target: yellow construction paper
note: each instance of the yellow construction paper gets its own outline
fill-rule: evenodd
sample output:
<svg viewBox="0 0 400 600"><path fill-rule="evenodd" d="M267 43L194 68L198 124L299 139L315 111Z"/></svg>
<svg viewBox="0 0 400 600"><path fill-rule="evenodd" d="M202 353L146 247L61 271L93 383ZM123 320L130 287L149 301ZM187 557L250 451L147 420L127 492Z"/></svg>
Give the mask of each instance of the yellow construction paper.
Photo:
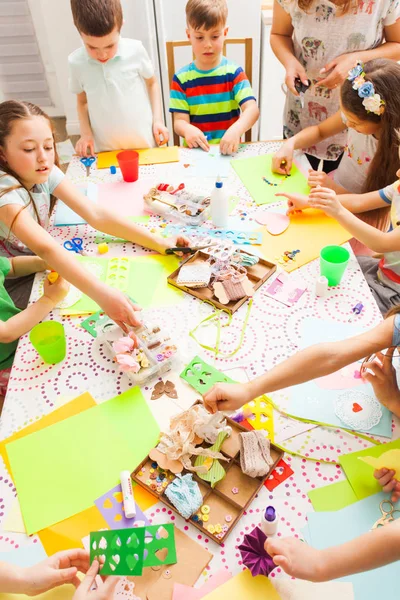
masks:
<svg viewBox="0 0 400 600"><path fill-rule="evenodd" d="M262 246L252 246L252 252L271 262L275 263L283 256L285 251L300 250L296 257L295 261L290 260L281 265L286 271L290 272L308 263L318 257L321 249L328 245L340 245L351 239L352 235L341 226L338 222L321 211L314 209L308 209L290 216L290 225L283 234L274 236L268 233L266 227L260 227L255 230L263 232Z"/></svg>
<svg viewBox="0 0 400 600"><path fill-rule="evenodd" d="M34 596L36 600L72 600L76 589L73 585L63 585L47 592ZM27 600L32 598L32 596L28 596L21 594L0 593L0 600Z"/></svg>
<svg viewBox="0 0 400 600"><path fill-rule="evenodd" d="M400 449L394 449L385 452L378 457L368 456L362 457L358 457L358 459L366 463L375 469L380 469L384 468L395 471L395 476L400 473Z"/></svg>
<svg viewBox="0 0 400 600"><path fill-rule="evenodd" d="M16 498L9 512L8 513L3 525L3 528L5 531L17 533L26 533L26 529L24 523L18 499Z"/></svg>
<svg viewBox="0 0 400 600"><path fill-rule="evenodd" d="M52 412L10 436L0 442L0 454L3 459L6 468L11 477L12 475L8 458L5 448L6 444L14 441L34 432L41 430L53 424L75 415L96 405L96 403L90 393L86 392Z"/></svg>
<svg viewBox="0 0 400 600"><path fill-rule="evenodd" d="M135 149L135 151L139 153L139 165L161 164L164 163L179 162L179 151L177 146L164 146L166 147L142 149ZM98 153L97 162L97 169L109 168L110 166L114 166L118 167L117 155L121 150L116 151L102 152Z"/></svg>
<svg viewBox="0 0 400 600"><path fill-rule="evenodd" d="M204 596L203 600L225 600L229 597L229 600L281 600L281 597L267 577L260 575L253 577L248 569L246 569L210 593Z"/></svg>
<svg viewBox="0 0 400 600"><path fill-rule="evenodd" d="M83 548L82 539L88 535L93 531L98 531L101 529L110 529L107 523L96 506L92 507L54 525L38 532L38 535L46 552L49 556L59 551L64 550L78 548Z"/></svg>

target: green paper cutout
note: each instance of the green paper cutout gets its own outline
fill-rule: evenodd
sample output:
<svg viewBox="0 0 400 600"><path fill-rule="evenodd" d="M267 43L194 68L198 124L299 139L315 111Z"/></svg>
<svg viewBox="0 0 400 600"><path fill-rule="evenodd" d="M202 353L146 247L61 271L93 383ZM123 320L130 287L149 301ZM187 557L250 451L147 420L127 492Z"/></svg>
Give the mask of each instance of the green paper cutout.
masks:
<svg viewBox="0 0 400 600"><path fill-rule="evenodd" d="M273 154L265 154L258 156L233 160L231 164L240 178L255 202L259 205L272 203L282 200L280 197L276 197L275 193L298 193L308 195L310 191L306 178L294 163L292 166L290 177L285 178L285 176L273 173L271 169ZM264 177L273 184L272 186L262 180Z"/></svg>
<svg viewBox="0 0 400 600"><path fill-rule="evenodd" d="M383 490L373 475L374 471L370 466L357 458L361 456L367 456L378 457L385 452L392 449L400 449L400 438L392 442L373 446L364 450L344 455L339 458L339 462L344 471L349 482L358 500L361 500Z"/></svg>
<svg viewBox="0 0 400 600"><path fill-rule="evenodd" d="M91 315L81 322L81 327L83 328L95 338L97 338L97 332L96 328L98 321L108 320L108 316L102 311L98 311L98 312Z"/></svg>
<svg viewBox="0 0 400 600"><path fill-rule="evenodd" d="M174 528L174 524L164 524L160 525L156 525L146 526L145 543L145 550L147 550L143 565L145 567L174 564L177 562L177 558L175 542ZM163 561L155 554L159 551L167 548L167 553ZM166 531L168 537L160 537L159 533L161 529Z"/></svg>
<svg viewBox="0 0 400 600"><path fill-rule="evenodd" d="M115 530L107 530L90 533L90 563L101 556L105 558L104 563L100 570L100 575L131 576L138 576L142 575L144 554L145 538L145 527L139 528Z"/></svg>
<svg viewBox="0 0 400 600"><path fill-rule="evenodd" d="M226 474L225 470L221 464L217 459L212 459L212 464L208 471L205 473L198 472L197 474L199 478L210 483L212 488L214 488L216 484L224 478ZM219 452L223 443L228 436L228 433L225 431L221 431L218 435L215 443L208 449L214 452ZM195 461L195 467L203 465L207 461L211 458L200 454Z"/></svg>
<svg viewBox="0 0 400 600"><path fill-rule="evenodd" d="M72 417L10 443L6 447L27 531L29 535L70 517L93 506L93 499L101 496L119 482L119 473L123 470L136 468L158 441L159 428L139 388L135 386L124 393Z"/></svg>
<svg viewBox="0 0 400 600"><path fill-rule="evenodd" d="M345 480L330 485L314 489L308 492L308 496L316 512L331 511L337 511L350 505L357 501L357 498L351 486L347 480Z"/></svg>
<svg viewBox="0 0 400 600"><path fill-rule="evenodd" d="M220 382L227 383L235 383L235 381L222 373L212 366L203 361L200 357L195 356L189 364L185 367L180 376L183 379L197 391L201 394L205 393L215 384Z"/></svg>
<svg viewBox="0 0 400 600"><path fill-rule="evenodd" d="M102 555L105 559L104 565L100 570L100 575L112 575L131 576L142 575L142 568L175 564L177 560L174 530L174 524L168 524L154 525L129 529L99 531L90 533L90 562ZM164 549L168 551L164 559L156 555Z"/></svg>

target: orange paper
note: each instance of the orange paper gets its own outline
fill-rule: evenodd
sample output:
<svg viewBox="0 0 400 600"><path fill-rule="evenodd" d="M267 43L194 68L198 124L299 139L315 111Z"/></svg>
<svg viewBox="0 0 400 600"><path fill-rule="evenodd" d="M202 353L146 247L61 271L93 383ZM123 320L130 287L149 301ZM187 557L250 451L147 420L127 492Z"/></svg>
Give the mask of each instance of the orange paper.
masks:
<svg viewBox="0 0 400 600"><path fill-rule="evenodd" d="M328 245L340 245L352 238L351 234L347 231L334 219L326 215L322 211L314 209L308 209L290 216L290 226L280 235L270 235L264 226L255 230L263 232L263 241L261 246L252 246L252 253L256 254L267 260L276 263L283 255L285 251L300 250L295 261L290 260L281 266L289 273L318 257L321 249Z"/></svg>
<svg viewBox="0 0 400 600"><path fill-rule="evenodd" d="M7 444L35 432L43 429L58 422L75 415L96 405L96 403L90 393L86 392L38 420L8 437L0 442L0 454L3 459L6 468L11 477L12 475L7 453L5 447Z"/></svg>
<svg viewBox="0 0 400 600"><path fill-rule="evenodd" d="M179 162L179 151L177 146L164 146L166 147L142 149L134 149L139 155L139 165L161 164L164 163ZM121 150L116 151L102 152L98 153L97 162L97 169L109 168L110 166L114 166L118 167L117 155Z"/></svg>

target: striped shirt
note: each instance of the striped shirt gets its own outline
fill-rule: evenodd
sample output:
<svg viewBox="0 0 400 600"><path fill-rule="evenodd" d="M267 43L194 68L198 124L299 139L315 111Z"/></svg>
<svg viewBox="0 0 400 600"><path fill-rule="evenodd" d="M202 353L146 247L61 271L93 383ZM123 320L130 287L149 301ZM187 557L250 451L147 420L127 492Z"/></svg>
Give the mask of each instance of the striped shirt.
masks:
<svg viewBox="0 0 400 600"><path fill-rule="evenodd" d="M394 251L385 253L379 264L378 277L387 287L400 291L400 251ZM391 205L391 215L390 213L391 225L390 230L397 229L400 225L400 181L396 181L395 183L384 188L379 191L379 194L382 200Z"/></svg>
<svg viewBox="0 0 400 600"><path fill-rule="evenodd" d="M246 101L255 99L250 83L242 68L235 63L223 57L219 66L207 71L200 71L193 62L179 70L174 76L171 86L170 101L170 112L185 113L190 115L190 122L197 127L207 136L209 141L213 143L218 143L230 126L238 120L240 115L240 108Z"/></svg>

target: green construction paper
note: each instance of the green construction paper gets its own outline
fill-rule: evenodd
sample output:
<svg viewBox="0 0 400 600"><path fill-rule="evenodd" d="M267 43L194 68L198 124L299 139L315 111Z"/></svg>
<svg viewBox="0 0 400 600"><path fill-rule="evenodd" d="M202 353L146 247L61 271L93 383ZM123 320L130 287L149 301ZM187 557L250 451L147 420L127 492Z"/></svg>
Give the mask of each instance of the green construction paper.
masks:
<svg viewBox="0 0 400 600"><path fill-rule="evenodd" d="M108 530L93 532L90 533L90 563L95 559L99 560L103 564L100 570L100 575L131 576L138 576L142 575L143 567L145 540L145 527L139 527L134 529Z"/></svg>
<svg viewBox="0 0 400 600"><path fill-rule="evenodd" d="M96 232L95 242L96 244L101 243L130 243L126 239L115 237L111 235L100 232ZM128 217L127 219L133 222L147 224L150 219L150 215L143 215L139 216Z"/></svg>
<svg viewBox="0 0 400 600"><path fill-rule="evenodd" d="M100 497L119 482L119 475L122 470L133 470L158 442L159 428L139 388L135 386L121 395L72 417L10 443L6 447L27 533L32 534L91 507L95 498Z"/></svg>
<svg viewBox="0 0 400 600"><path fill-rule="evenodd" d="M373 446L364 450L344 455L339 458L339 462L344 471L349 482L358 500L361 500L383 490L373 475L374 471L370 466L357 458L361 456L367 456L378 457L385 452L392 449L400 449L400 439L391 442Z"/></svg>
<svg viewBox="0 0 400 600"><path fill-rule="evenodd" d="M308 496L311 502L313 507L316 512L331 511L335 511L344 508L357 501L357 498L351 486L347 480L345 480L330 485L314 489L308 492Z"/></svg>
<svg viewBox="0 0 400 600"><path fill-rule="evenodd" d="M180 376L183 379L197 391L201 394L205 393L215 384L220 382L229 383L235 383L235 381L222 373L212 366L203 361L200 357L195 356L189 364L185 367Z"/></svg>
<svg viewBox="0 0 400 600"><path fill-rule="evenodd" d="M178 257L174 256L166 256L157 254L157 255L144 256L134 259L138 264L144 262L147 266L150 264L162 266L162 270L155 288L153 296L149 305L152 308L160 306L175 305L182 301L185 296L185 293L170 285L167 280L168 276L172 274L180 265L180 261ZM133 288L131 293L134 293ZM150 284L153 285L154 281Z"/></svg>
<svg viewBox="0 0 400 600"><path fill-rule="evenodd" d="M273 154L266 154L258 156L234 160L231 164L254 200L259 205L272 203L280 200L283 198L276 197L276 193L288 192L304 194L308 195L310 191L306 178L294 163L292 166L291 175L285 179L285 176L274 173L272 173L271 166ZM263 180L263 176L272 183L277 185L269 185Z"/></svg>
<svg viewBox="0 0 400 600"><path fill-rule="evenodd" d="M174 524L167 524L145 526L145 548L147 552L143 563L143 567L151 567L165 565L175 564L177 561L176 547L175 545ZM156 555L157 552L164 549L168 551L164 559Z"/></svg>

